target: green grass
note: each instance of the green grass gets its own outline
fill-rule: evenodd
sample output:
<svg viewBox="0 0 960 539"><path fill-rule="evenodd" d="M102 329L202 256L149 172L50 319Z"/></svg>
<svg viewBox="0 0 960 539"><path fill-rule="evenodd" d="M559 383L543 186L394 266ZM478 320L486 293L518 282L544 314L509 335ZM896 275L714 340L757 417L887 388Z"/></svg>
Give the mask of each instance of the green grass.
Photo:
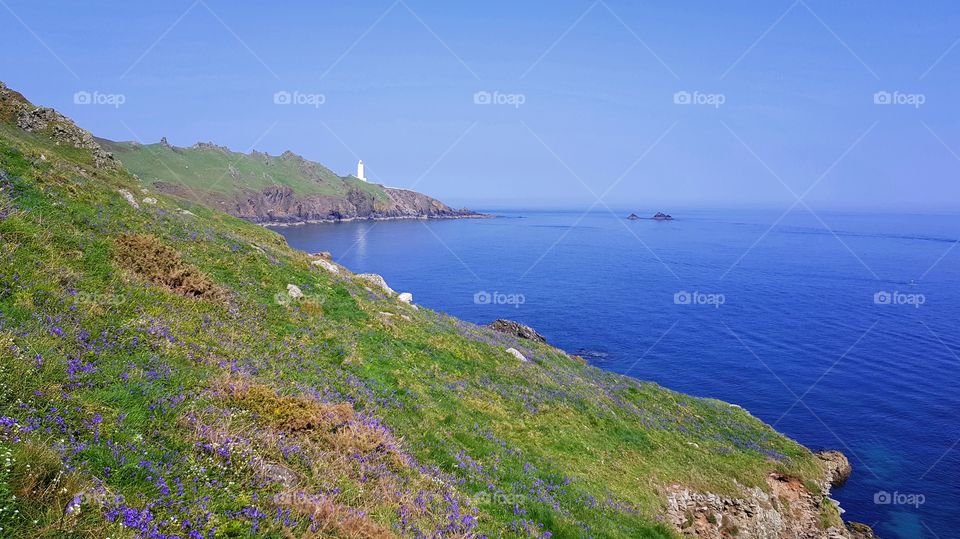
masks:
<svg viewBox="0 0 960 539"><path fill-rule="evenodd" d="M675 533L657 520L664 507L664 487L674 484L722 494L736 494L738 484L765 488L766 473L775 470L808 480L822 477L819 461L807 450L734 406L671 392L656 385L601 371L550 347L520 341L370 292L359 279L325 273L273 232L200 206L150 193L129 172L94 170L87 155L0 123L0 168L13 178L1 193L16 207L0 224L0 451L17 456L0 474L2 532L21 537L129 537L184 532L184 522L216 537L307 535L311 524L326 526L330 536L351 537L360 526L388 536L438 531L450 523L490 537L675 537ZM186 296L129 270L119 253L118 238L148 234L217 284L225 294L210 300ZM317 421L291 431L285 402L322 415L310 401L349 405L357 414L345 423ZM167 162L201 168L223 166L221 158L185 151ZM52 470L25 491L26 464L35 461ZM136 210L118 194L119 188L160 200ZM289 283L297 284L308 297L300 301L280 301ZM250 174L283 168L280 157L268 165L248 159ZM270 389L253 400L234 396L248 384ZM532 360L522 364L504 352L511 345ZM171 151L153 146L139 151L140 158ZM66 509L79 494L79 512Z"/></svg>
<svg viewBox="0 0 960 539"><path fill-rule="evenodd" d="M257 153L245 154L208 146L202 147L173 148L159 143L143 145L129 142L104 142L105 149L112 151L128 170L136 174L147 184L161 182L181 186L201 194L209 193L231 195L243 190L259 191L274 186L287 186L297 195L345 196L350 189L358 189L374 195L378 201L385 202L388 198L382 187L362 181L351 176L341 177L322 165L292 155L272 156Z"/></svg>

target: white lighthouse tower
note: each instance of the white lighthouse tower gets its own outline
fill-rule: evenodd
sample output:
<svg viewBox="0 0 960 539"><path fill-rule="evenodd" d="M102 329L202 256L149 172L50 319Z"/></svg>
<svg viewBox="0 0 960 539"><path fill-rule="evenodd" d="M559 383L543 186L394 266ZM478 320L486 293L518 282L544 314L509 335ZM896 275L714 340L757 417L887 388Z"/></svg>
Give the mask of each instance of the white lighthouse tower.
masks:
<svg viewBox="0 0 960 539"><path fill-rule="evenodd" d="M357 168L357 172L356 177L361 180L366 181L364 169L364 164L361 158L358 163Z"/></svg>

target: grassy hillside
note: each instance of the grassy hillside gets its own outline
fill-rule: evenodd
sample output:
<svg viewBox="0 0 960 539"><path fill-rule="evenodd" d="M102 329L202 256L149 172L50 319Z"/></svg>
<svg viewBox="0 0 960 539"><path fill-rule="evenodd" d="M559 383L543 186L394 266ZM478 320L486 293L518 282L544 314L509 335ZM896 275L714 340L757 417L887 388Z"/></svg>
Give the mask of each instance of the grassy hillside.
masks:
<svg viewBox="0 0 960 539"><path fill-rule="evenodd" d="M52 141L49 130L28 134L14 126L11 99L0 103L0 447L0 533L13 537L598 537L674 537L674 532L657 520L664 507L663 487L676 483L714 493L736 493L736 483L763 488L770 469L810 479L823 475L817 458L741 410L719 401L699 399L596 369L551 347L523 341L397 301L344 270L335 275L312 264L307 254L289 248L278 234L215 211L156 194L122 168L96 168L88 151ZM523 363L504 350L514 346L530 360ZM303 291L302 299L290 296L290 283Z"/></svg>
<svg viewBox="0 0 960 539"><path fill-rule="evenodd" d="M198 144L187 148L173 147L165 143L149 144L145 145L131 142L113 142L101 140L103 147L114 154L128 170L136 174L148 185L158 181L180 186L199 192L230 194L243 190L259 191L265 188L278 185L291 188L296 195L345 196L351 188L363 190L377 196L378 200L384 201L388 199L381 186L365 182L351 176L341 177L322 165L288 152L280 156L271 156L261 153L243 154L210 144Z"/></svg>

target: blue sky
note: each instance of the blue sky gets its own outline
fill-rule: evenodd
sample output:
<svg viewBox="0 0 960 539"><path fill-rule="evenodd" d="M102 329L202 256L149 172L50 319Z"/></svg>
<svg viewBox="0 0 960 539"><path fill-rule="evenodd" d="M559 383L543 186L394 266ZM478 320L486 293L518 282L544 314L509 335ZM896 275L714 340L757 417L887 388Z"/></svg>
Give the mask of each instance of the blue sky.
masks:
<svg viewBox="0 0 960 539"><path fill-rule="evenodd" d="M211 140L237 150L294 151L343 173L352 172L358 155L367 163L369 176L388 185L415 188L459 205L540 207L668 209L686 207L844 208L919 211L960 209L960 105L956 92L960 71L960 5L954 2L834 2L825 0L745 2L663 2L587 1L457 3L412 1L258 3L211 0L152 3L0 0L1 79L36 103L56 107L101 137L152 142L165 135L176 146ZM276 92L288 92L302 104L275 104ZM89 92L99 104L75 103L76 92Z"/></svg>

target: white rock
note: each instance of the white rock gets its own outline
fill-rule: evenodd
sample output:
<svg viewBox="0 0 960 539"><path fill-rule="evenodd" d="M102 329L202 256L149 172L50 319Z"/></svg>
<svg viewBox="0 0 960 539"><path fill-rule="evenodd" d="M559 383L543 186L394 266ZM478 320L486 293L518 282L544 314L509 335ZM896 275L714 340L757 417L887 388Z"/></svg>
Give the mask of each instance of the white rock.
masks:
<svg viewBox="0 0 960 539"><path fill-rule="evenodd" d="M359 274L360 278L366 281L371 284L376 286L391 295L395 293L393 289L390 288L386 282L383 277L378 274L370 273Z"/></svg>
<svg viewBox="0 0 960 539"><path fill-rule="evenodd" d="M406 292L399 294L398 299L398 300L405 303L410 304L413 302L413 296L410 292Z"/></svg>
<svg viewBox="0 0 960 539"><path fill-rule="evenodd" d="M528 361L522 353L514 348L508 348L506 351L521 361L525 362Z"/></svg>
<svg viewBox="0 0 960 539"><path fill-rule="evenodd" d="M179 212L182 215L196 216L191 211L184 209L180 209Z"/></svg>
<svg viewBox="0 0 960 539"><path fill-rule="evenodd" d="M338 266L333 263L321 258L311 262L312 265L319 267L328 271L334 274L339 274L340 271Z"/></svg>
<svg viewBox="0 0 960 539"><path fill-rule="evenodd" d="M147 197L143 199L143 203L150 205L156 205L157 203L157 199L152 197Z"/></svg>
<svg viewBox="0 0 960 539"><path fill-rule="evenodd" d="M120 189L119 192L135 209L140 209L140 205L136 200L131 192L125 189Z"/></svg>
<svg viewBox="0 0 960 539"><path fill-rule="evenodd" d="M302 290L297 286L293 284L288 284L287 287L288 294L295 299L299 299L304 297Z"/></svg>

